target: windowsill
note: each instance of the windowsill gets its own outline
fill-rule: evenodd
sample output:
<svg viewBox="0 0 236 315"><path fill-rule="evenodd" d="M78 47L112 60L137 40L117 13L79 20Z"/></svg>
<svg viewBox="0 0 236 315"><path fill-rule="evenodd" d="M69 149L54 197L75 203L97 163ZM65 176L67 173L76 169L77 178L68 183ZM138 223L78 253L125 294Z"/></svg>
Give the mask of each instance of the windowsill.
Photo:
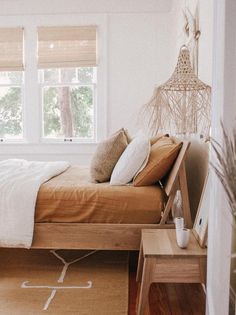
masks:
<svg viewBox="0 0 236 315"><path fill-rule="evenodd" d="M5 139L7 140L0 141L0 145L9 145L24 144L29 144L29 142L24 139L13 139L15 140Z"/></svg>
<svg viewBox="0 0 236 315"><path fill-rule="evenodd" d="M80 144L91 145L89 144L95 145L99 142L98 141L94 139L89 140L77 139L72 139L72 141L70 141L69 137L67 140L67 137L65 142L64 139L44 139L46 138L42 139L41 140L39 144L54 144L67 145Z"/></svg>
<svg viewBox="0 0 236 315"><path fill-rule="evenodd" d="M3 140L5 141L0 141L0 146L9 145L31 146L42 146L50 144L51 145L74 145L97 145L98 143L99 142L95 140L91 141L84 141L76 140L69 142L71 141L55 140L43 140L39 142L29 142L25 140Z"/></svg>
<svg viewBox="0 0 236 315"><path fill-rule="evenodd" d="M61 156L68 156L72 155L76 156L81 155L89 155L93 154L96 148L97 143L93 142L88 143L74 142L70 143L58 142L57 143L53 142L25 142L6 142L0 144L0 159L5 156L10 157L22 158L22 157L26 158L29 157L33 159L38 159L38 157L43 155L45 156L49 156L51 155L60 157Z"/></svg>

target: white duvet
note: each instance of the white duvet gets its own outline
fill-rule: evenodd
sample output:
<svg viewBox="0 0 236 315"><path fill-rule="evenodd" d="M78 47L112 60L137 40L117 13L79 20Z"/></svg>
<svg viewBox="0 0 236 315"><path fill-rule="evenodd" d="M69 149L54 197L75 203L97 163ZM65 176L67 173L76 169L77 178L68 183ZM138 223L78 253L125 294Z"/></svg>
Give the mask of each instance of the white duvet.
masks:
<svg viewBox="0 0 236 315"><path fill-rule="evenodd" d="M22 247L29 248L32 243L34 227L34 221L35 207L38 191L41 184L66 170L70 165L66 162L33 162L17 159L10 159L8 160L0 161L0 247Z"/></svg>

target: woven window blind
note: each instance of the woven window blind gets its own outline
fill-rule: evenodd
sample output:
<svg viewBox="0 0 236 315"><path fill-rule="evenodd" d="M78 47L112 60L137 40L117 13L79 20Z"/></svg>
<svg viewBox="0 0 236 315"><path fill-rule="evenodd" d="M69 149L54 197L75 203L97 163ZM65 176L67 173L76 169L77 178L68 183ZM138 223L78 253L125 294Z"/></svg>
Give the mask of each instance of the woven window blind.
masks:
<svg viewBox="0 0 236 315"><path fill-rule="evenodd" d="M23 59L23 28L0 28L0 71L17 71L24 70Z"/></svg>
<svg viewBox="0 0 236 315"><path fill-rule="evenodd" d="M73 27L68 26L66 27L38 27L38 68L52 68L69 67L96 66L96 26L79 26Z"/></svg>

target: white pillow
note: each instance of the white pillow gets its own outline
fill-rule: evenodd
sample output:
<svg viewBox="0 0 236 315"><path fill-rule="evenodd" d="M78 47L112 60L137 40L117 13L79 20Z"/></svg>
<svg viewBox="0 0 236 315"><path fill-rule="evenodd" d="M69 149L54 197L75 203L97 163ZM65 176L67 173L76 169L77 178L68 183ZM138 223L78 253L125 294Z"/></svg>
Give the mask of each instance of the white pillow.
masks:
<svg viewBox="0 0 236 315"><path fill-rule="evenodd" d="M149 156L150 150L150 143L149 139L143 136L139 136L133 139L122 154L114 168L111 176L110 183L112 185L124 185L130 182L138 171L143 167L143 164L147 162Z"/></svg>

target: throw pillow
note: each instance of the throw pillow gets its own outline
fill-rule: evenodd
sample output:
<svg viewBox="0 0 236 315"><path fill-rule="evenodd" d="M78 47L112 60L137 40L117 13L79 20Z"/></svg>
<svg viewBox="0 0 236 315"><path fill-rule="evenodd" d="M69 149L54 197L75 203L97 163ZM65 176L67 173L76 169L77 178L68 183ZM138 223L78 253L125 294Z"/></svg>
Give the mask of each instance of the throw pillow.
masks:
<svg viewBox="0 0 236 315"><path fill-rule="evenodd" d="M147 160L149 155L150 149L150 142L148 138L142 136L134 138L127 147L121 156L116 165L112 173L110 183L112 185L124 185L128 183L132 180L135 175Z"/></svg>
<svg viewBox="0 0 236 315"><path fill-rule="evenodd" d="M155 136L151 137L150 142L152 147L153 143L154 144L163 137L169 137L169 135L167 134L163 135L165 134L158 134Z"/></svg>
<svg viewBox="0 0 236 315"><path fill-rule="evenodd" d="M109 138L99 143L91 161L90 170L91 180L98 182L104 182L109 181L114 167L119 159L121 155L128 145L128 141L125 129L121 129L118 131Z"/></svg>
<svg viewBox="0 0 236 315"><path fill-rule="evenodd" d="M152 145L148 162L144 169L139 173L137 175L134 179L134 186L145 186L152 185L156 183L160 180L168 173L172 166L177 156L182 145L182 143L175 143L171 138L167 137L161 137L157 142Z"/></svg>

